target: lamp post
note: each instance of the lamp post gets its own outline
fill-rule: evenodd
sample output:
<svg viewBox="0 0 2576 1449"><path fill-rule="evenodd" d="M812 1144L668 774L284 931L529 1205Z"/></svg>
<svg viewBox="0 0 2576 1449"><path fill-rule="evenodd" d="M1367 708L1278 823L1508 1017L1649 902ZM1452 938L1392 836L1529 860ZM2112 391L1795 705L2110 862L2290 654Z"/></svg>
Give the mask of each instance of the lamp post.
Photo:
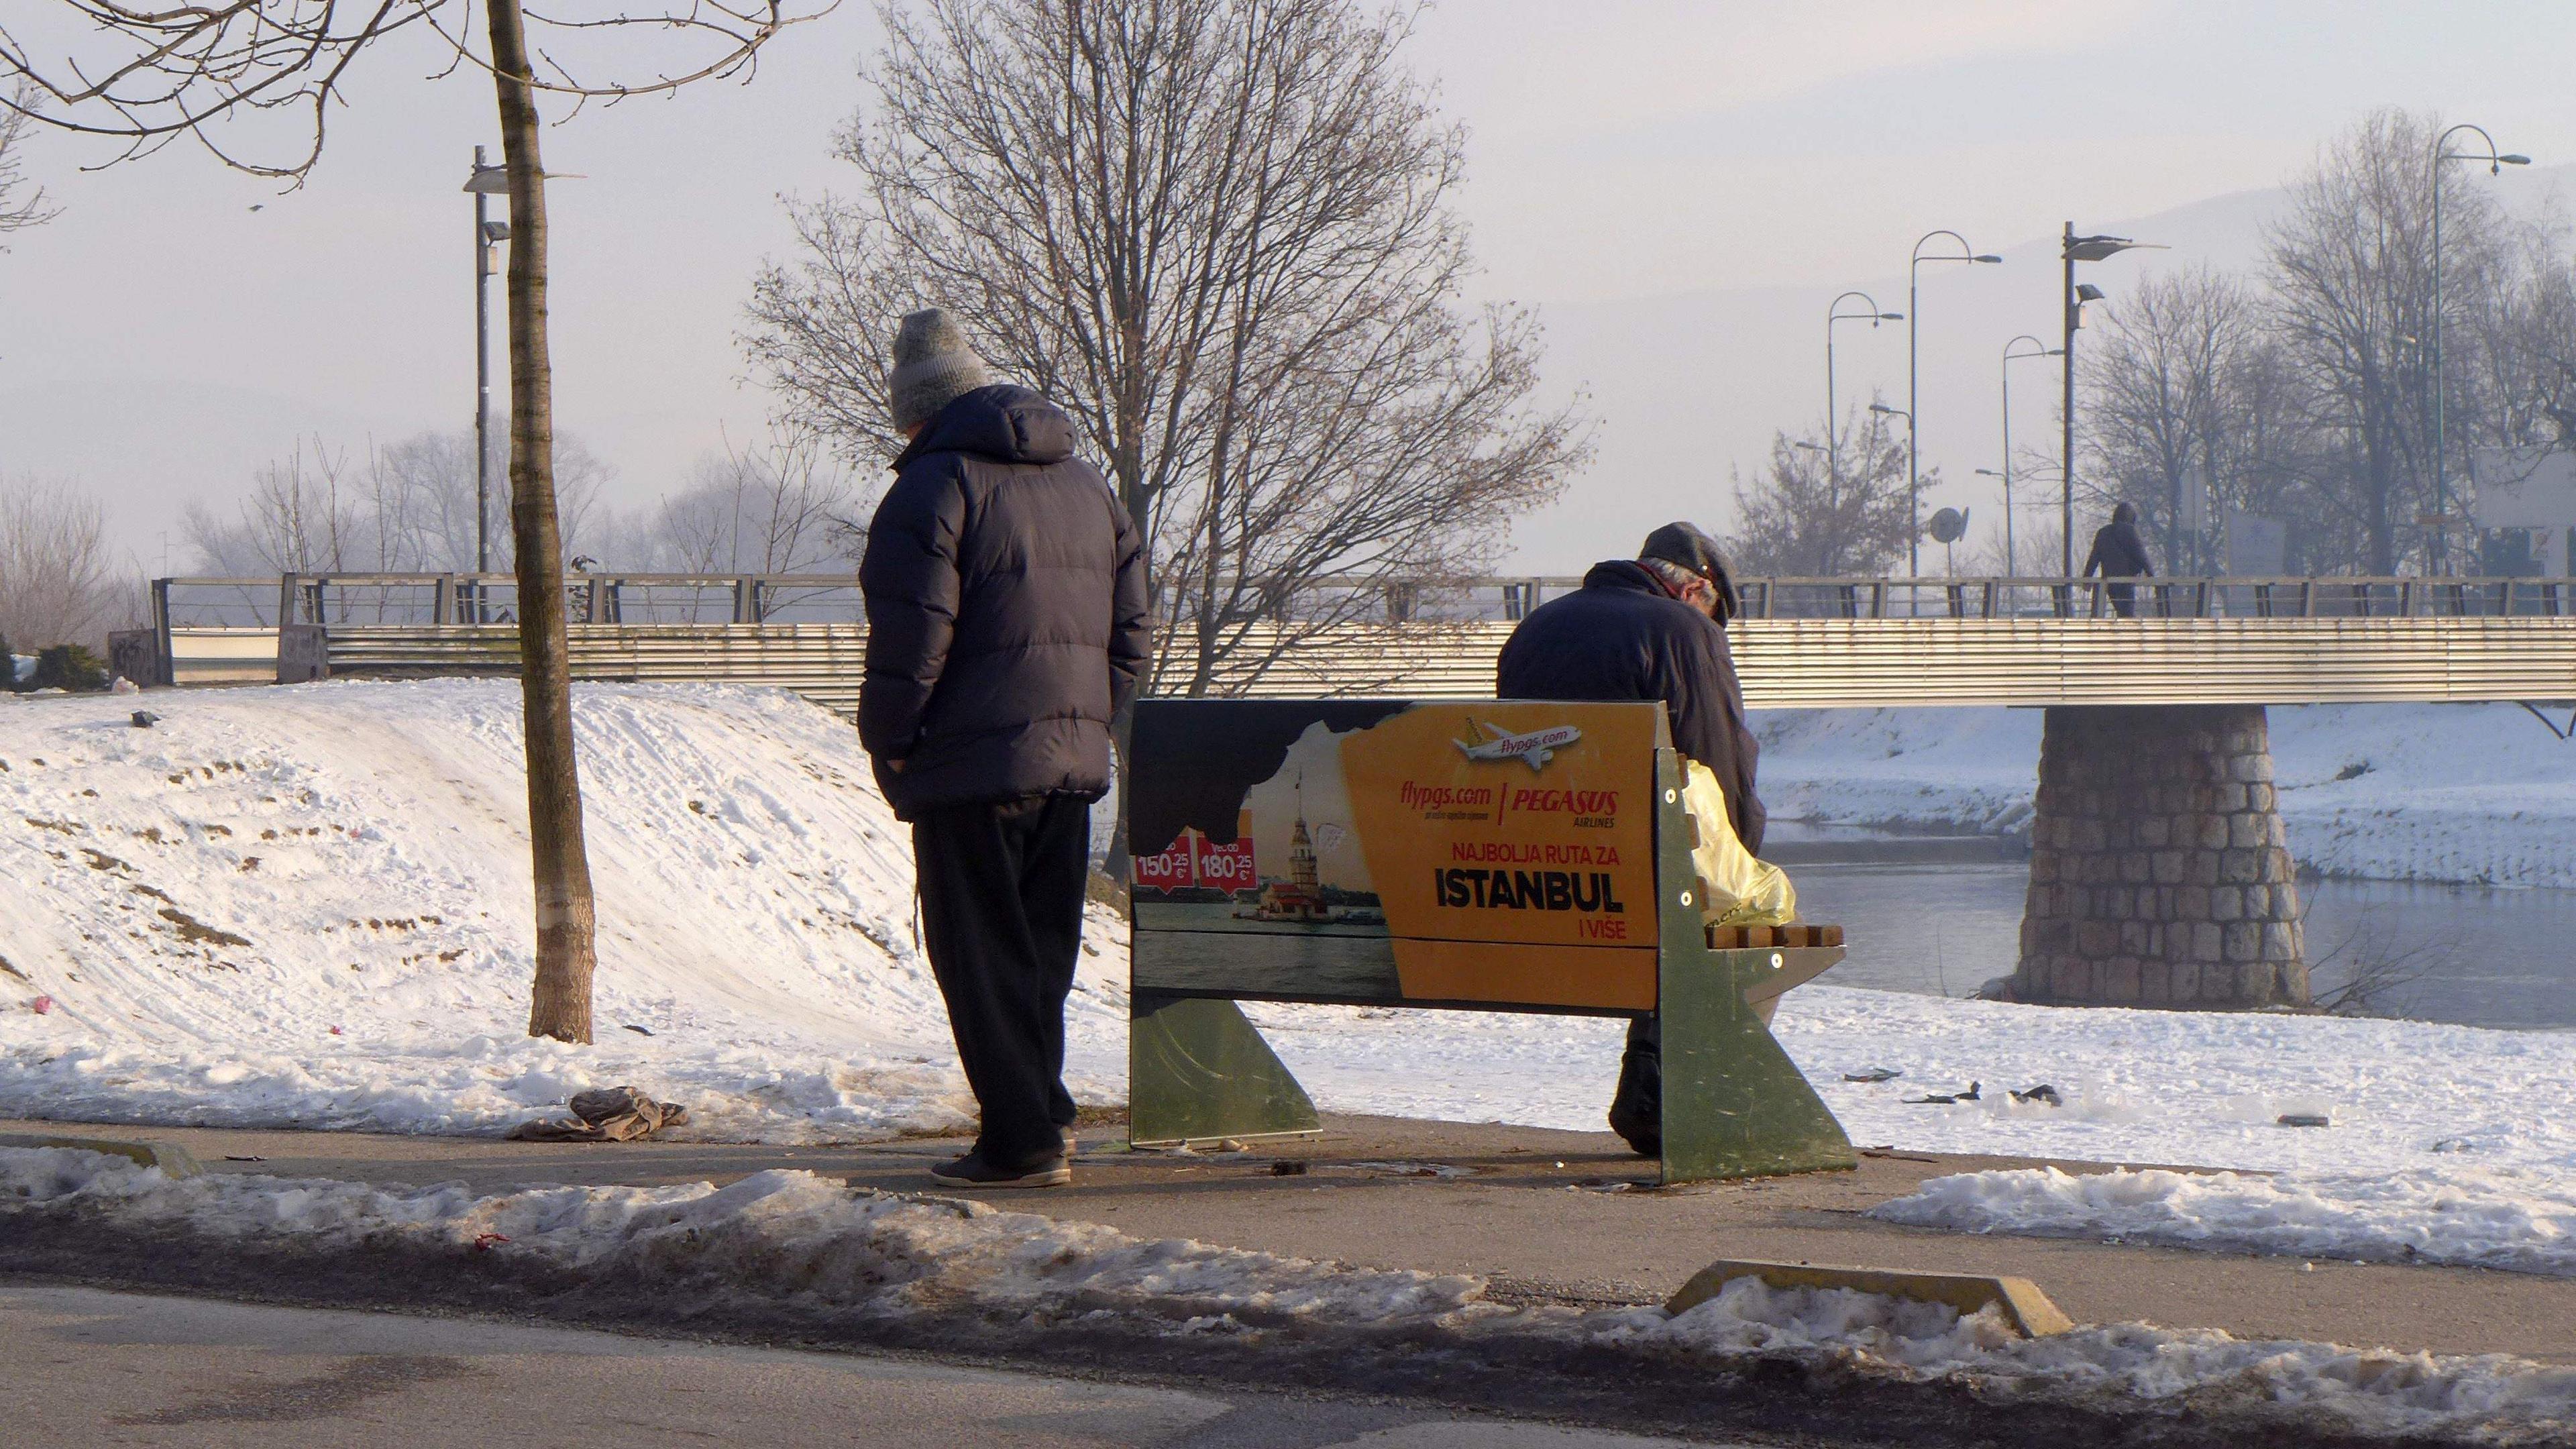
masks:
<svg viewBox="0 0 2576 1449"><path fill-rule="evenodd" d="M2441 132L2434 144L2431 170L2432 210L2432 346L2435 376L2435 530L2433 542L2433 573L2447 574L2450 513L2447 491L2446 416L2447 394L2443 337L2441 214L2442 179L2441 162L2457 159L2488 161L2491 175L2499 175L2502 164L2529 165L2531 158L2520 154L2498 154L2492 138L2479 126L2462 122ZM2446 149L2449 138L2461 130L2475 133L2488 147L2486 154L2452 153Z"/></svg>
<svg viewBox="0 0 2576 1449"><path fill-rule="evenodd" d="M2009 363L2014 360L2063 355L2063 349L2050 349L2039 339L2027 333L2011 338L2004 346L2000 368L2001 384L2002 465L2000 473L1979 469L1979 474L1998 477L2002 484L2004 507L2004 528L2007 551L2007 575L2018 575L2017 554L2014 541L2014 519L2011 487L2013 456L2010 438ZM2037 350L2018 352L2012 349L2025 341Z"/></svg>
<svg viewBox="0 0 2576 1449"><path fill-rule="evenodd" d="M1909 572L1919 576L1919 465L1917 429L1914 422L1915 410L1919 409L1918 384L1919 266L1926 261L1998 264L2003 260L1998 254L1975 254L1969 244L1955 231L1941 229L1926 233L1915 244L1909 259L1908 324L1908 456ZM1921 250L1924 244L1945 236L1959 247L1957 254L1924 255Z"/></svg>
<svg viewBox="0 0 2576 1449"><path fill-rule="evenodd" d="M1872 403L1867 410L1872 414L1902 418L1907 426L1909 459L1913 450L1914 417L1911 411L1895 409L1880 403ZM1919 543L1920 518L1913 510L1914 495L1909 487L1909 556L1913 554Z"/></svg>
<svg viewBox="0 0 2576 1449"><path fill-rule="evenodd" d="M494 247L510 235L509 223L488 218L488 198L495 194L506 194L508 187L506 167L487 163L483 146L474 147L473 169L463 190L474 197L477 401L475 423L476 471L475 572L490 573L489 526L489 456L488 439L490 376L488 342L488 280L492 274ZM484 615L480 580L475 586L475 617L479 622Z"/></svg>
<svg viewBox="0 0 2576 1449"><path fill-rule="evenodd" d="M1829 466L1838 479L1838 463L1835 457L1839 439L1839 416L1836 405L1834 353L1834 323L1850 320L1869 320L1874 330L1883 321L1904 320L1904 314L1885 311L1865 292L1851 290L1838 295L1829 306L1826 337L1827 382L1827 447ZM1870 310L1863 312L1845 312L1840 309L1843 301L1855 298L1862 300Z"/></svg>
<svg viewBox="0 0 2576 1449"><path fill-rule="evenodd" d="M2070 221L2065 223L2062 237L2063 293L2061 488L2062 534L2061 577L2071 578L2074 531L2072 505L2074 474L2072 459L2075 411L2075 333L2082 325L2082 306L2105 295L2098 286L2075 283L2076 262L2096 262L2130 249L2163 249L2161 245L2106 235L2077 236Z"/></svg>

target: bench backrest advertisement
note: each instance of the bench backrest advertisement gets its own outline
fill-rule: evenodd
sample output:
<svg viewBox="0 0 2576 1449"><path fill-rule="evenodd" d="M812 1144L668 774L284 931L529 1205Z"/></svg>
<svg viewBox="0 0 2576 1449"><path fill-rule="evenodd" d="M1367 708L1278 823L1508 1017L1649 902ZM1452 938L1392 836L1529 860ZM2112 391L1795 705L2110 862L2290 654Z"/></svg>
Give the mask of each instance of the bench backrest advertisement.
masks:
<svg viewBox="0 0 2576 1449"><path fill-rule="evenodd" d="M1668 741L1661 706L1641 703L1146 700L1135 711L1128 768L1135 989L1171 995L1363 1004L1444 1005L1622 1015L1654 1010L1657 976L1655 749Z"/></svg>

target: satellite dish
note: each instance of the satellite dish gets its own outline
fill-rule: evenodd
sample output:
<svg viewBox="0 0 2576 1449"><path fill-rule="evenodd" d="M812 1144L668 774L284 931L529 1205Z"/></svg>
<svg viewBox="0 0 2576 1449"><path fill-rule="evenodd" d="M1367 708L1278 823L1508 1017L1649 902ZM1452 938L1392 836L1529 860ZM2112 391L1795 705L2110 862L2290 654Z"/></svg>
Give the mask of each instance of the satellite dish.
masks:
<svg viewBox="0 0 2576 1449"><path fill-rule="evenodd" d="M1954 543L1963 537L1967 529L1969 511L1945 507L1937 511L1928 521L1928 531L1935 541L1945 544Z"/></svg>

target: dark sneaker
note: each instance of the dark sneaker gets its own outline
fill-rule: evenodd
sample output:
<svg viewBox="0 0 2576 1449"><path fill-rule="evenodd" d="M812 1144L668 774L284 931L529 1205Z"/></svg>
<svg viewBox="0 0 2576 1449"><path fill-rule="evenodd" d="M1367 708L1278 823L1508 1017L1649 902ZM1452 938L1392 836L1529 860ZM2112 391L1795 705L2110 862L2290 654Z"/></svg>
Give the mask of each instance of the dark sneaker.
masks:
<svg viewBox="0 0 2576 1449"><path fill-rule="evenodd" d="M1070 1185L1072 1178L1069 1165L1064 1155L1051 1155L1014 1169L1001 1167L988 1159L980 1150L931 1169L931 1176L941 1183L954 1186L996 1189L1038 1188Z"/></svg>

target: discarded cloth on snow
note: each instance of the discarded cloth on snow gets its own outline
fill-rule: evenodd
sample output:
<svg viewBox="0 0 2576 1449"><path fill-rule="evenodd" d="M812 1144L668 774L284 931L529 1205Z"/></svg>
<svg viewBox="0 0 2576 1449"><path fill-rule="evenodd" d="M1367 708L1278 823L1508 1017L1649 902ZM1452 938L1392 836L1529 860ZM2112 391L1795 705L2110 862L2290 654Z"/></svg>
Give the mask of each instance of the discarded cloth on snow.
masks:
<svg viewBox="0 0 2576 1449"><path fill-rule="evenodd" d="M539 1141L628 1141L651 1137L666 1128L685 1124L689 1115L683 1105L660 1102L631 1087L591 1089L573 1095L569 1102L570 1115L542 1117L513 1126L505 1136L510 1140Z"/></svg>
<svg viewBox="0 0 2576 1449"><path fill-rule="evenodd" d="M1694 826L1693 863L1698 880L1703 921L1710 926L1777 926L1791 923L1796 917L1795 892L1787 876L1778 866L1758 860L1741 842L1733 829L1722 788L1708 766L1690 760L1682 794Z"/></svg>

